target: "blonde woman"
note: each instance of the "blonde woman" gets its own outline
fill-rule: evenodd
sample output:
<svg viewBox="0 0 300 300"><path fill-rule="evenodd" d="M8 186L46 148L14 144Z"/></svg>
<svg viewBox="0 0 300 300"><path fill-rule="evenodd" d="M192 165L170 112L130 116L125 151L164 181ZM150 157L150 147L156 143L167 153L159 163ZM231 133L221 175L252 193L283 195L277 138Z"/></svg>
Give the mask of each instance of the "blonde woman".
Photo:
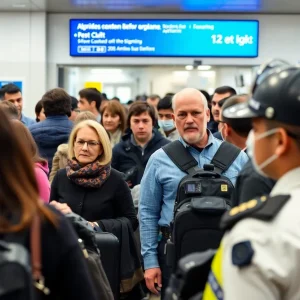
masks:
<svg viewBox="0 0 300 300"><path fill-rule="evenodd" d="M78 214L87 220L94 226L99 226L103 229L104 228L102 220L113 219L121 217L126 217L131 224L134 231L138 225L130 190L121 173L111 168L112 149L108 135L104 127L95 121L88 120L80 122L72 131L69 139L68 150L68 160L67 167L58 171L52 182L50 200L55 207L65 213L72 211Z"/></svg>
<svg viewBox="0 0 300 300"><path fill-rule="evenodd" d="M51 183L58 170L61 169L65 168L67 166L68 154L68 144L63 144L59 145L55 154L53 158L52 164L52 168L49 177L50 184ZM74 126L75 126L82 121L87 120L95 120L96 122L96 118L94 114L88 111L83 111L85 112L80 112L76 117L74 122Z"/></svg>

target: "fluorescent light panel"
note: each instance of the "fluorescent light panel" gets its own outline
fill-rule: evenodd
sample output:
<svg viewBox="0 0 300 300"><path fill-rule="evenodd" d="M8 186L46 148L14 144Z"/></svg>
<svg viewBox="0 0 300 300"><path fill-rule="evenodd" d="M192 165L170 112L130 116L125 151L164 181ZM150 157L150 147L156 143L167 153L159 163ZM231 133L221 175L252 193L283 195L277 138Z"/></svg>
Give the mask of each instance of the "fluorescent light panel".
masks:
<svg viewBox="0 0 300 300"><path fill-rule="evenodd" d="M120 74L124 71L121 69L116 69L112 68L110 69L94 68L89 71L93 74Z"/></svg>

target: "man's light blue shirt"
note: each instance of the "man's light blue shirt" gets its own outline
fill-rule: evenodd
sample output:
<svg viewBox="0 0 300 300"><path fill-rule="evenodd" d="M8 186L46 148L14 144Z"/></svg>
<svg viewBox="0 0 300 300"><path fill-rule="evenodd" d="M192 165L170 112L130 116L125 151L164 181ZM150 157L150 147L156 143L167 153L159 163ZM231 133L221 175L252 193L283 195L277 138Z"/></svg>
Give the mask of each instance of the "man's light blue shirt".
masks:
<svg viewBox="0 0 300 300"><path fill-rule="evenodd" d="M158 237L158 226L169 226L173 218L173 214L174 204L179 183L182 178L187 175L176 166L162 149L159 149L151 156L147 164L141 183L139 211L140 217L140 233L141 237L142 253L144 260L144 265L145 269L159 267L157 255ZM209 131L209 137L207 146L200 152L185 143L182 138L178 138L189 151L197 161L200 168L205 164L209 164L222 142L215 138ZM230 179L234 185L238 174L248 160L248 156L242 151L223 175Z"/></svg>
<svg viewBox="0 0 300 300"><path fill-rule="evenodd" d="M21 114L21 119L20 121L25 125L28 127L31 125L36 123L36 121L30 118L25 116L26 115Z"/></svg>

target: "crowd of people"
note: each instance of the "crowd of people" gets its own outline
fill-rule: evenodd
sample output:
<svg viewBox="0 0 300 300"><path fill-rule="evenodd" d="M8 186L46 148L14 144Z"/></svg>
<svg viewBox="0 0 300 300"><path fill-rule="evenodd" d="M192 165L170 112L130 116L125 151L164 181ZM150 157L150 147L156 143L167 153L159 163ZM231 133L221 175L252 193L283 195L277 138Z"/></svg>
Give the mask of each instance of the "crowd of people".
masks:
<svg viewBox="0 0 300 300"><path fill-rule="evenodd" d="M7 84L0 89L0 172L0 240L5 240L6 233L28 232L37 215L41 222L41 243L44 284L51 292L51 299L97 299L87 266L75 233L63 215L74 213L85 219L95 232L111 232L121 240L121 249L129 246L125 243L124 227L128 236L137 231L135 249L142 254L134 257L133 250L124 260L140 260L133 273L120 278L121 299L143 299L148 292L164 298L172 271L166 260L166 245L172 233L170 228L178 186L185 174L164 151L165 146L175 141L179 141L201 168L209 164L224 141L234 145L240 150L228 168L222 173L235 187L231 203L232 210L224 217L224 229L231 229L238 219L233 217L266 201L262 196L251 206L245 203L265 194L279 197L280 206L270 204L260 215L257 209L258 220L248 219L239 223L226 235L216 256L222 251L224 260L224 270L214 261L203 299L222 299L220 292L224 287L225 299L298 299L300 291L292 277L296 278L299 259L299 233L293 231L297 226L297 206L299 162L299 91L300 70L294 67L282 66L256 86L250 94L237 94L233 87L227 86L218 87L212 95L193 88L186 88L176 93L170 93L161 98L157 94L123 105L118 98L107 100L98 89L86 88L79 91L78 98L72 97L62 88L55 88L45 93L35 107L35 120L24 115L22 91L13 84ZM264 216L275 219L276 223L264 222ZM224 283L218 281L220 277L216 272L223 272ZM30 250L28 234L24 245ZM275 231L281 236L277 240ZM283 191L286 197L280 198ZM289 202L280 210L290 197ZM282 261L277 260L281 254Z"/></svg>

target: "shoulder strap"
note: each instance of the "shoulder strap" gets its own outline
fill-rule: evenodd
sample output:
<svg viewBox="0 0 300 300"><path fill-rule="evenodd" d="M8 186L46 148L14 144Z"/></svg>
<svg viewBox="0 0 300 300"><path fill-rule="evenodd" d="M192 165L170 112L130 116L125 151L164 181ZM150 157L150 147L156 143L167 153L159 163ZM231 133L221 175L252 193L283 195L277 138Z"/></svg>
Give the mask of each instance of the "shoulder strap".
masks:
<svg viewBox="0 0 300 300"><path fill-rule="evenodd" d="M176 140L162 147L162 148L169 157L178 168L184 172L189 173L187 174L191 175L195 173L195 167L199 165L195 159L179 140Z"/></svg>
<svg viewBox="0 0 300 300"><path fill-rule="evenodd" d="M32 277L34 281L34 285L36 289L43 293L46 296L50 294L50 290L45 286L45 280L42 273L42 269L41 248L41 221L40 217L37 213L32 220L32 221L30 233L30 241L32 274Z"/></svg>
<svg viewBox="0 0 300 300"><path fill-rule="evenodd" d="M37 215L35 215L32 221L31 229L30 234L30 243L32 271L32 275L34 280L36 281L41 279L42 277L42 273L41 268L42 270L41 259L41 230L41 226L40 217Z"/></svg>
<svg viewBox="0 0 300 300"><path fill-rule="evenodd" d="M232 144L225 141L222 143L214 156L211 161L211 164L213 164L215 168L215 172L219 174L220 174L226 171L237 157L241 151L241 149Z"/></svg>

